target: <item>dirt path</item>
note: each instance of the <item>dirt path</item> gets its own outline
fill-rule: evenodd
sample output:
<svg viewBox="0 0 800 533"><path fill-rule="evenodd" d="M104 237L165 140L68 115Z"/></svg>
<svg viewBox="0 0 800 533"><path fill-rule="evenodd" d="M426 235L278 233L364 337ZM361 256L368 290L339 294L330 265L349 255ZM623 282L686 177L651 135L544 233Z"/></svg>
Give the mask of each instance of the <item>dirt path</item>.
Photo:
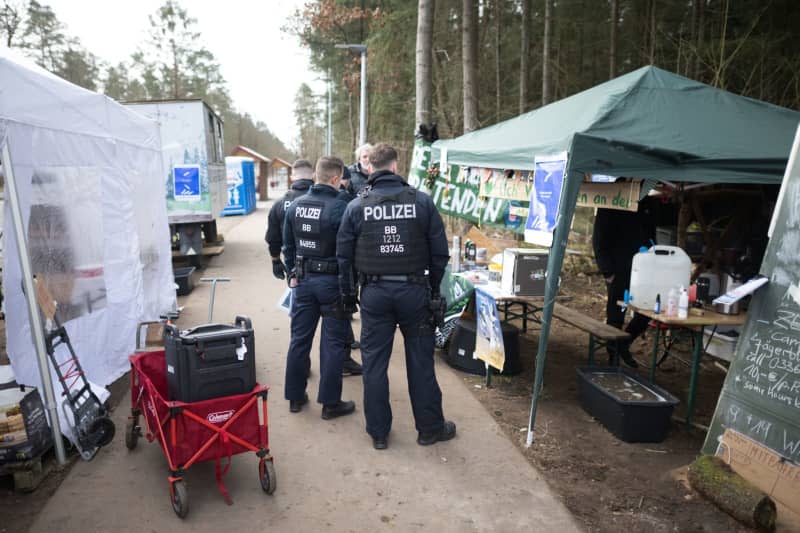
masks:
<svg viewBox="0 0 800 533"><path fill-rule="evenodd" d="M91 463L78 462L32 525L31 531L186 531L301 531L577 531L573 518L538 473L461 381L463 377L443 364L437 367L447 416L458 423L457 439L429 447L417 446L407 396L401 343L397 337L390 373L395 421L387 452L374 451L364 429L360 379L346 378L344 397L358 402L356 415L329 422L321 421L319 406L313 404L300 414L290 416L283 394L283 369L288 336L288 317L275 307L285 283L273 279L266 262L263 234L266 212L262 204L257 212L225 231L226 252L212 262L203 275L226 275L234 280L218 287L215 320L232 320L237 312L251 315L256 333L259 381L270 383L270 435L279 484L274 496L264 495L259 486L255 455L237 455L225 482L236 504L226 507L214 483L213 463L193 467L186 476L192 511L183 523L175 516L169 504L165 461L158 447L143 440L133 453L126 449L121 435ZM181 325L205 322L209 289L202 285L182 302L187 307ZM127 400L113 414L118 427L124 427ZM309 391L314 397L317 362Z"/></svg>

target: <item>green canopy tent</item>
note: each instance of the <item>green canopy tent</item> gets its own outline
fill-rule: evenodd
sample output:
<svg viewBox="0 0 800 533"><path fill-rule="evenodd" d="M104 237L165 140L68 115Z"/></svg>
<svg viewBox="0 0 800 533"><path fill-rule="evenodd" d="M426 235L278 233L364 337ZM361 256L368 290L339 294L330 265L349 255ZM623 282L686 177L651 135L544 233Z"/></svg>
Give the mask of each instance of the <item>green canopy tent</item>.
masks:
<svg viewBox="0 0 800 533"><path fill-rule="evenodd" d="M432 160L439 160L442 150L446 149L448 165L533 170L535 156L568 152L549 262L528 432L527 444L531 445L538 401L543 382L543 371L553 310L566 244L580 186L586 173L700 183L781 183L800 113L718 89L654 67L648 66L523 115L453 139L436 141L432 147Z"/></svg>

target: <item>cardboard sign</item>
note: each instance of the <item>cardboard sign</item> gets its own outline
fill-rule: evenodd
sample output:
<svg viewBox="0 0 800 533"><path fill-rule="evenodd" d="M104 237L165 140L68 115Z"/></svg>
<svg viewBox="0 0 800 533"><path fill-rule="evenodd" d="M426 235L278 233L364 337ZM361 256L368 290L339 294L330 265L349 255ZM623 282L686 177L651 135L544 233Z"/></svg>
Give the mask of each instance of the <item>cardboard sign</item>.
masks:
<svg viewBox="0 0 800 533"><path fill-rule="evenodd" d="M638 208L638 203L641 187L641 181L624 181L626 182L604 183L589 183L585 182L581 186L576 205L582 207L604 208L631 211L635 212Z"/></svg>
<svg viewBox="0 0 800 533"><path fill-rule="evenodd" d="M776 501L784 505L796 513L800 512L800 466L784 458L768 448L734 430L726 429L717 448L716 454L738 474L766 493Z"/></svg>

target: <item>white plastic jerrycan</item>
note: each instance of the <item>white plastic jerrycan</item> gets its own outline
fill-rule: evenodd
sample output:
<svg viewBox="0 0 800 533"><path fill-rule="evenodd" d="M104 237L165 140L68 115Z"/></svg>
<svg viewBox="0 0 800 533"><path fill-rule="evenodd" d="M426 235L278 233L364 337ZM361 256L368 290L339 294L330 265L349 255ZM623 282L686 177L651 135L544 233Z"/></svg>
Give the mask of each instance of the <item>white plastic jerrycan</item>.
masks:
<svg viewBox="0 0 800 533"><path fill-rule="evenodd" d="M633 256L630 286L631 303L637 307L645 309L652 309L655 303L656 296L660 294L663 301L671 289L682 286L688 288L691 271L691 259L680 247L664 245L656 245Z"/></svg>

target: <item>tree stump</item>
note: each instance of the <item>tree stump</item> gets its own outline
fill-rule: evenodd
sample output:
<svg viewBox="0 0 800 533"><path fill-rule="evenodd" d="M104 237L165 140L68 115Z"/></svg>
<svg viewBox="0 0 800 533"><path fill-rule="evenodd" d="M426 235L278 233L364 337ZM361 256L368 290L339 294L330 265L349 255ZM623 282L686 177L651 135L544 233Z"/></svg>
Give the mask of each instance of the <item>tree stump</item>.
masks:
<svg viewBox="0 0 800 533"><path fill-rule="evenodd" d="M764 531L774 531L776 522L776 505L770 497L733 471L730 467L719 458L714 456L702 455L689 467L688 478L691 486L710 500L721 509L745 525Z"/></svg>

